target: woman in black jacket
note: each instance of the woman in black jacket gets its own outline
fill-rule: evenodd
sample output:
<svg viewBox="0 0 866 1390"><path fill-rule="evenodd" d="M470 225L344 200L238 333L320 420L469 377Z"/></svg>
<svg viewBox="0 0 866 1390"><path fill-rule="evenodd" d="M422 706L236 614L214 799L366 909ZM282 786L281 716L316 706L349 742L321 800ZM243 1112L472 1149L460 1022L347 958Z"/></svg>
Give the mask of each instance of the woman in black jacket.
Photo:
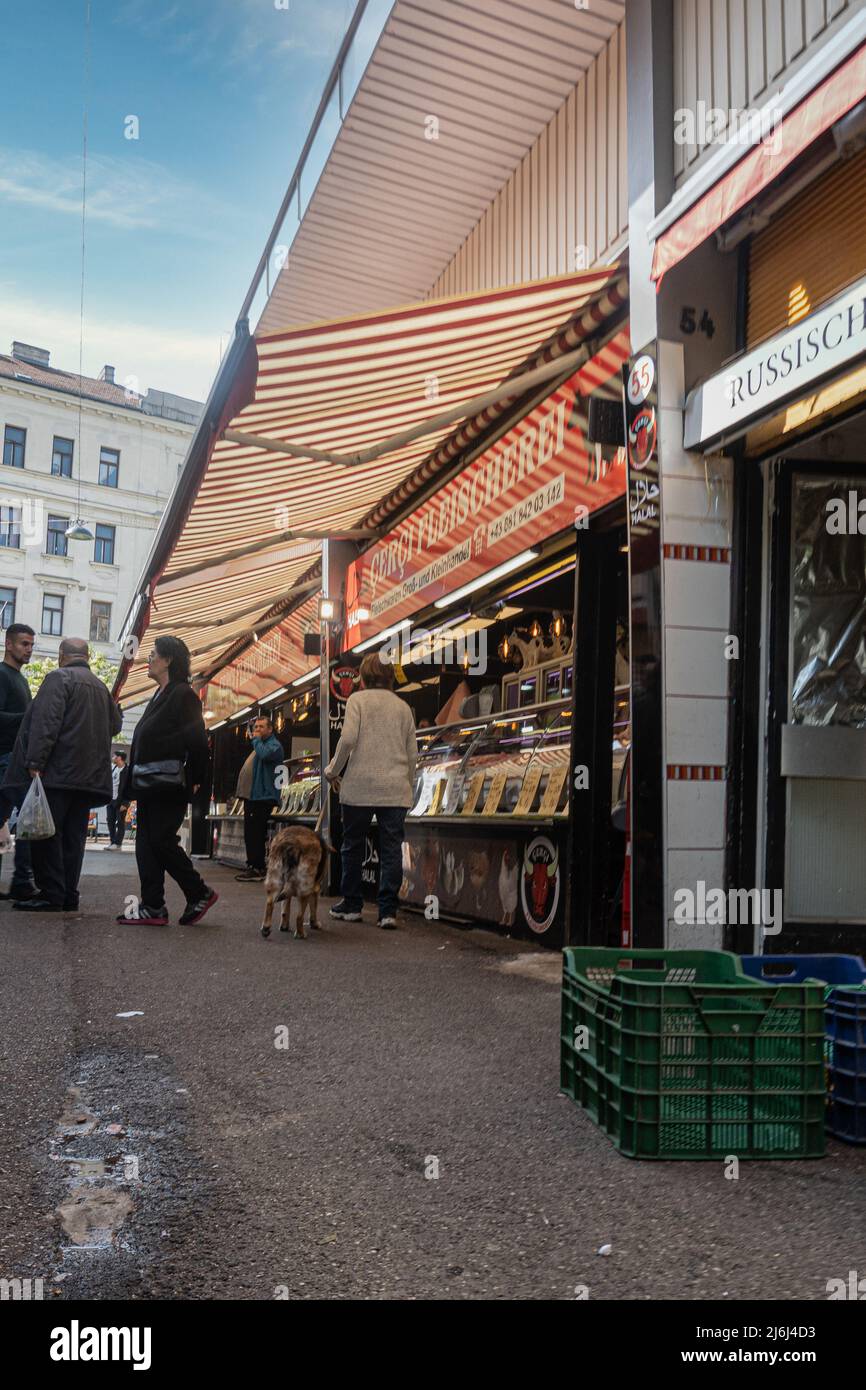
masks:
<svg viewBox="0 0 866 1390"><path fill-rule="evenodd" d="M157 637L148 659L148 674L159 686L134 731L128 764L120 780L119 801L126 807L133 798L137 803L135 849L142 891L137 916L127 911L116 919L121 924L144 922L153 925L169 925L164 893L166 871L179 885L188 903L178 922L184 925L198 923L219 896L207 886L180 845L178 833L189 802L206 777L208 758L207 736L199 699L189 684L190 654L182 639L169 635Z"/></svg>

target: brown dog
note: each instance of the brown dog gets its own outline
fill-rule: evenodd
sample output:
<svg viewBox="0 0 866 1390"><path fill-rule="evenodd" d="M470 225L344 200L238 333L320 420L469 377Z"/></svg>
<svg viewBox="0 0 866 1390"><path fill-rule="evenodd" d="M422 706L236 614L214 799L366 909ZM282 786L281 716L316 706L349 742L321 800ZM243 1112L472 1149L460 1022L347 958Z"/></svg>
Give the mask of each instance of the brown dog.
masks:
<svg viewBox="0 0 866 1390"><path fill-rule="evenodd" d="M270 935L275 902L283 902L280 931L289 931L292 898L297 897L300 903L294 934L304 939L307 934L304 923L305 910L309 907L310 926L318 927L318 902L328 860L328 846L320 836L307 827L293 825L281 829L273 836L269 847L265 882L266 902L261 931L263 938Z"/></svg>

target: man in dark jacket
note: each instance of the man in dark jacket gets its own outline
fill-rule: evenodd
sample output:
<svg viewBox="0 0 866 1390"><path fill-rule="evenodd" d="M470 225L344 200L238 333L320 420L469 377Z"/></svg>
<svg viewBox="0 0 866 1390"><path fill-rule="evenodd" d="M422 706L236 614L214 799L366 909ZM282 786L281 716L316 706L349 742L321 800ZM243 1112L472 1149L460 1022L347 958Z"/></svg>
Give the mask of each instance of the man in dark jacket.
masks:
<svg viewBox="0 0 866 1390"><path fill-rule="evenodd" d="M5 790L28 787L29 779L40 775L55 824L55 835L49 839L31 841L33 870L39 896L13 905L21 911L58 912L78 909L78 885L83 861L90 808L107 804L112 796L110 761L111 740L119 732L123 718L104 683L89 670L87 641L65 637L59 646L59 669L48 674L23 719L3 785Z"/></svg>
<svg viewBox="0 0 866 1390"><path fill-rule="evenodd" d="M29 685L21 670L31 660L35 637L34 630L26 624L12 623L6 631L4 656L0 664L0 781L8 767L15 741L31 699ZM32 873L30 842L16 839L12 879L9 893L0 893L0 898L18 900L37 896ZM0 824L5 823L15 804L14 800L0 795Z"/></svg>

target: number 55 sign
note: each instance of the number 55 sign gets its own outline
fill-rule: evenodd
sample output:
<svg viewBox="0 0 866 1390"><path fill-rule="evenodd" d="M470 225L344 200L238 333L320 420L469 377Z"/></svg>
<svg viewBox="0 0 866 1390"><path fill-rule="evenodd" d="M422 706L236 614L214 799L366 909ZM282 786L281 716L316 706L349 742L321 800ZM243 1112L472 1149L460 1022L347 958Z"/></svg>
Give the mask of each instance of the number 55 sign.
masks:
<svg viewBox="0 0 866 1390"><path fill-rule="evenodd" d="M653 358L645 354L635 359L628 376L627 389L628 401L633 406L637 406L643 403L649 395L655 381L655 366Z"/></svg>

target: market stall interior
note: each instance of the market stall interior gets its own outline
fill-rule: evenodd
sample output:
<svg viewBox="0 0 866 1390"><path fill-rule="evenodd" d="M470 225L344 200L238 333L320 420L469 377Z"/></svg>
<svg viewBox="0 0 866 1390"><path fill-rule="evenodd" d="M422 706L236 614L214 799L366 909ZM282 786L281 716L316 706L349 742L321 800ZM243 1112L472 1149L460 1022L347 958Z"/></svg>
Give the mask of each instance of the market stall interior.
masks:
<svg viewBox="0 0 866 1390"><path fill-rule="evenodd" d="M448 596L453 617L433 608L382 644L397 665L398 693L412 705L418 731L419 755L412 806L407 816L402 897L405 906L452 921L493 925L555 945L573 936L576 919L570 900L582 890L569 876L572 799L583 791L580 772L572 774L572 724L579 681L596 682L596 671L584 663L574 634L575 590L580 544L573 530L535 548L506 576L481 584L469 595ZM624 768L630 739L626 547L621 505L594 519L594 529L606 529L614 561L615 629L608 634L613 658L610 699L597 701L606 725L597 735L608 751L604 869L599 866L592 916L598 938L619 943L624 850ZM375 842L370 838L364 869L365 888L372 897L377 882Z"/></svg>

